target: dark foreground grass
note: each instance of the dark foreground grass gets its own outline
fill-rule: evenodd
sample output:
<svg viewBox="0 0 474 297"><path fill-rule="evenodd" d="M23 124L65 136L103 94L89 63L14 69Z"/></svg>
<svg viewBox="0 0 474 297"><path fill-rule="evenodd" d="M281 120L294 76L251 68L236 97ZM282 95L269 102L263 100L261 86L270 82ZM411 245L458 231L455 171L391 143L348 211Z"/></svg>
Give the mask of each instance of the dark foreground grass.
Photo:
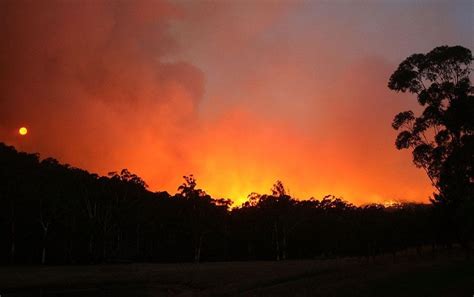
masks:
<svg viewBox="0 0 474 297"><path fill-rule="evenodd" d="M253 289L235 296L304 296L352 296L356 297L383 296L389 297L418 296L447 296L474 296L474 262L458 261L389 264L362 265L350 267L337 267L329 273L321 275L316 275L263 287Z"/></svg>
<svg viewBox="0 0 474 297"><path fill-rule="evenodd" d="M66 297L79 296L89 297L110 296L124 297L177 296L237 296L241 297L288 296L302 297L311 296L362 296L366 297L377 296L397 297L410 296L474 296L474 261L465 261L462 257L444 255L436 259L424 258L399 259L395 264L390 257L381 257L370 263L356 259L322 260L289 261L281 262L229 262L197 264L131 264L125 265L4 267L0 267L0 293L2 297L37 297L62 296Z"/></svg>

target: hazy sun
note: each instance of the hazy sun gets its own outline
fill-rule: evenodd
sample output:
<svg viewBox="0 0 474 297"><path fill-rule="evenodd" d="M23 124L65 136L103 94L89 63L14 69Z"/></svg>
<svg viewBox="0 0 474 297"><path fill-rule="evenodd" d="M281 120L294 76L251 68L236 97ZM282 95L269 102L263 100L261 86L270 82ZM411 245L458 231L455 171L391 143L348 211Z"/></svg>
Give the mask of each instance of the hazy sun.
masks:
<svg viewBox="0 0 474 297"><path fill-rule="evenodd" d="M20 135L24 136L25 135L29 132L28 131L26 127L21 127L18 131Z"/></svg>

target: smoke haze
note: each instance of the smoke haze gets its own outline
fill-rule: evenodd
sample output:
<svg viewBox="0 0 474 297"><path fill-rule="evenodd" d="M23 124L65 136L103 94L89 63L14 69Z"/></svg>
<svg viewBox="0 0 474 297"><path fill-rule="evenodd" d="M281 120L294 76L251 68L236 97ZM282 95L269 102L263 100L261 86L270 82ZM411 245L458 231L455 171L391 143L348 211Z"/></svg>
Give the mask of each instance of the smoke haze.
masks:
<svg viewBox="0 0 474 297"><path fill-rule="evenodd" d="M417 107L415 99L407 95L390 92L386 86L388 78L402 59L415 52L425 52L439 45L462 45L473 49L473 5L471 1L421 2L387 2L220 1L49 1L0 1L0 33L3 41L0 47L0 139L20 149L55 157L61 161L102 174L125 167L143 177L153 190L165 190L174 193L184 174L194 173L198 180L198 185L214 196L231 198L240 203L252 191L267 192L276 179L281 179L298 198L318 197L331 193L356 203L404 200L426 201L433 190L423 172L412 165L410 153L395 150L391 120L397 112ZM30 132L26 138L15 133L20 126L27 126Z"/></svg>

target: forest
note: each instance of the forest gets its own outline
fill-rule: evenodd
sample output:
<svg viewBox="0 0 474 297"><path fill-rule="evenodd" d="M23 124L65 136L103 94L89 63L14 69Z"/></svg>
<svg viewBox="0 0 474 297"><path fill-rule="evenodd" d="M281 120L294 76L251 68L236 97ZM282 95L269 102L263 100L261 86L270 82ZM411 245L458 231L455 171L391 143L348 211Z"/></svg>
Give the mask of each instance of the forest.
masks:
<svg viewBox="0 0 474 297"><path fill-rule="evenodd" d="M282 182L277 180L269 194L252 193L243 205L231 207L231 200L211 198L204 190L199 189L193 176L185 176L176 194L149 191L145 182L138 176L125 169L119 172L112 172L107 176L100 176L59 162L51 158L40 160L39 155L18 152L11 146L0 144L0 225L2 237L0 254L2 264L67 264L138 261L157 262L254 260L275 260L353 256L370 258L382 253L390 253L395 258L398 251L411 247L419 249L428 245L434 250L440 247L448 247L458 241L446 227L437 208L429 204L403 203L387 206L376 204L356 206L341 198L329 195L320 199L297 199L288 195Z"/></svg>

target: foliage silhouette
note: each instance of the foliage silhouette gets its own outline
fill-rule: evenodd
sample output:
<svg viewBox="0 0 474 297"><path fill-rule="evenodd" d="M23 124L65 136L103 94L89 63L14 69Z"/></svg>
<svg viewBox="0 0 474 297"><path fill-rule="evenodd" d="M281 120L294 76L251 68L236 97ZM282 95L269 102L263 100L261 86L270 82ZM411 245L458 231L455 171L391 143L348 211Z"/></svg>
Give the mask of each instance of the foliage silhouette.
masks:
<svg viewBox="0 0 474 297"><path fill-rule="evenodd" d="M464 245L468 254L470 250L470 242L473 238L474 232L474 222L472 214L474 213L474 94L470 79L472 56L470 49L459 46L440 46L425 54L414 54L404 60L389 79L388 87L392 90L416 94L419 103L424 109L419 116L415 116L414 111L404 111L396 115L392 124L393 128L400 131L395 144L398 149L406 149L411 148L413 153L413 161L416 166L425 170L437 192L433 194L432 202L438 207L444 223L448 225L456 235L458 240Z"/></svg>
<svg viewBox="0 0 474 297"><path fill-rule="evenodd" d="M430 245L436 248L454 243L455 238L447 237L442 225L434 229L434 207L424 204L399 204L389 207L374 204L356 207L340 198L329 195L319 200L313 198L301 200L291 196L281 181L277 181L268 194L251 193L247 202L230 210L230 199L214 199L197 186L196 179L190 174L174 196L164 192L150 192L141 178L127 170L111 173L107 176L100 176L60 163L53 159L40 160L38 155L18 152L12 147L0 144L0 264L66 264L135 261L160 262L252 260L273 260L349 256L355 256L370 259L381 253L396 253L404 248Z"/></svg>

